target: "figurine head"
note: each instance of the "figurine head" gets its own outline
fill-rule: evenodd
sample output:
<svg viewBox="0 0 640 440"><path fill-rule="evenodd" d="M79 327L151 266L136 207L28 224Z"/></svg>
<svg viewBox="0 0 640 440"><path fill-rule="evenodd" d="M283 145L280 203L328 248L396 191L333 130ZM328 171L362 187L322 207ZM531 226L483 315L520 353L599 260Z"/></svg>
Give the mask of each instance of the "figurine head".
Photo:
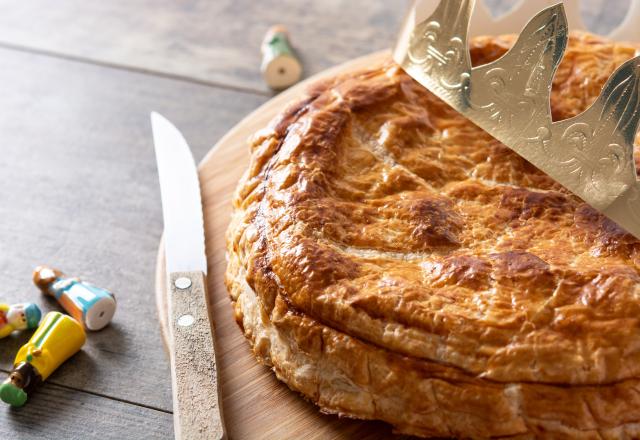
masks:
<svg viewBox="0 0 640 440"><path fill-rule="evenodd" d="M20 388L20 389L24 388L25 384L24 382L25 382L23 375L18 371L12 371L10 375L8 381L9 382L16 387Z"/></svg>
<svg viewBox="0 0 640 440"><path fill-rule="evenodd" d="M40 321L42 315L38 305L31 303L26 303L22 304L16 304L11 306L7 314L7 320L9 324L13 326L13 329L20 330L36 328Z"/></svg>
<svg viewBox="0 0 640 440"><path fill-rule="evenodd" d="M33 277L33 281L36 286L45 294L49 294L48 288L59 278L63 276L62 272L61 272L56 269L46 266L39 266L34 270Z"/></svg>

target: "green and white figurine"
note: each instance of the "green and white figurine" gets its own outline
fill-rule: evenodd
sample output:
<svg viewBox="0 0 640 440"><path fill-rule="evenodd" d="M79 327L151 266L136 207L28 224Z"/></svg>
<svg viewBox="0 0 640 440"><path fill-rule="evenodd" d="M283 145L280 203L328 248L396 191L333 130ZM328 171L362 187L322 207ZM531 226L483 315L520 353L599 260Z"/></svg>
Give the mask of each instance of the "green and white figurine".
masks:
<svg viewBox="0 0 640 440"><path fill-rule="evenodd" d="M278 90L284 89L296 83L300 80L302 73L302 66L300 62L297 58L289 42L288 32L284 26L279 25L271 28L267 33L262 44L262 51L263 59L261 69L264 78L268 86L273 89Z"/></svg>

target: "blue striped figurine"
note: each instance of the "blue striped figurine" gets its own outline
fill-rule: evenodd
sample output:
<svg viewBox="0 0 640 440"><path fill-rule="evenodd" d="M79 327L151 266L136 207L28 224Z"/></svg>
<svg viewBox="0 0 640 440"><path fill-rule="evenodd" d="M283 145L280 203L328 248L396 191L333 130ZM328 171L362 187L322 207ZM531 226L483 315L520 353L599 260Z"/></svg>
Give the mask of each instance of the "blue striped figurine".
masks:
<svg viewBox="0 0 640 440"><path fill-rule="evenodd" d="M88 330L100 330L110 323L116 309L116 301L114 295L107 290L92 285L77 278L68 277L58 270L47 266L40 266L34 270L33 281L44 294L54 297L65 310Z"/></svg>

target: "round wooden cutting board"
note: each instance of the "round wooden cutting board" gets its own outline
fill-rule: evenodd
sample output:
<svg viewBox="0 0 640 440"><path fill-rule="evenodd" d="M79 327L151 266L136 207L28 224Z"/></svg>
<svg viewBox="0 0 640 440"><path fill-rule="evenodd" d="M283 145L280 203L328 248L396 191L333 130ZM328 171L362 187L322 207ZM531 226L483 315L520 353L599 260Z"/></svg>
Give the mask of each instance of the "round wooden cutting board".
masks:
<svg viewBox="0 0 640 440"><path fill-rule="evenodd" d="M215 326L216 355L223 400L223 414L229 439L389 439L392 435L390 426L380 422L350 420L321 414L316 406L307 402L298 394L276 379L275 375L268 367L258 364L233 316L231 304L223 281L226 268L224 235L230 219L232 194L249 161L249 151L247 140L253 133L262 128L291 102L303 96L309 84L323 78L373 65L389 55L389 51L382 51L352 61L319 74L278 95L248 116L218 142L199 165L204 210L206 245L208 264L209 315ZM158 259L156 285L156 298L164 340L168 331L165 280L164 250L161 244Z"/></svg>

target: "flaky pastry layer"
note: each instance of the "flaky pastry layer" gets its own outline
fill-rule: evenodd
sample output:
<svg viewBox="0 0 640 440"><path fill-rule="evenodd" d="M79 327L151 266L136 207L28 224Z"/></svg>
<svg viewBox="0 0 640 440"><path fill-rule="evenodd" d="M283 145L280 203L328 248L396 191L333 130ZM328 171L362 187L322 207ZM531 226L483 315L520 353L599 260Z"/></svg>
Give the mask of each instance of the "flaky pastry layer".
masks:
<svg viewBox="0 0 640 440"><path fill-rule="evenodd" d="M449 366L399 355L339 332L291 309L279 296L269 316L259 297L246 283L246 275L238 258L233 256L230 261L227 281L238 321L251 344L258 361L271 367L279 379L317 405L325 413L354 418L385 421L393 425L396 433L423 437L491 439L598 439L615 440L640 438L640 380L634 379L610 385L576 386L549 385L532 383L498 383L475 377Z"/></svg>

